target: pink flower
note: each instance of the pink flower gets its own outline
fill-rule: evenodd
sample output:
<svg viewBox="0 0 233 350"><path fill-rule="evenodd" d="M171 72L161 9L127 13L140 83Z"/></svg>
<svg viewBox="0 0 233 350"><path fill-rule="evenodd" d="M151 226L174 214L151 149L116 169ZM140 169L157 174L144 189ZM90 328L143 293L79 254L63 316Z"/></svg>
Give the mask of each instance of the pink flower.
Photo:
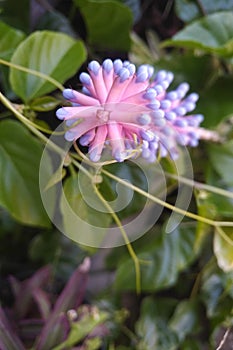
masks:
<svg viewBox="0 0 233 350"><path fill-rule="evenodd" d="M101 66L97 61L91 61L88 66L88 73L81 73L80 78L83 87L81 92L66 88L63 93L64 97L71 102L71 106L58 109L56 114L59 119L65 120L69 128L64 137L69 141L78 141L83 146L87 146L90 159L94 162L99 161L104 147L111 147L112 156L119 162L123 162L126 158L140 155L151 162L155 161L158 155L164 157L168 155L174 159L178 156L177 145L190 146L197 146L199 138L203 137L203 129L199 128L199 124L203 119L203 115L191 113L195 108L198 97L197 93L192 93L185 97L189 87L187 83L180 84L174 91L166 92L173 79L173 73L161 70L153 78L154 70L151 65L140 65L136 71L135 65L127 61L106 59Z"/></svg>

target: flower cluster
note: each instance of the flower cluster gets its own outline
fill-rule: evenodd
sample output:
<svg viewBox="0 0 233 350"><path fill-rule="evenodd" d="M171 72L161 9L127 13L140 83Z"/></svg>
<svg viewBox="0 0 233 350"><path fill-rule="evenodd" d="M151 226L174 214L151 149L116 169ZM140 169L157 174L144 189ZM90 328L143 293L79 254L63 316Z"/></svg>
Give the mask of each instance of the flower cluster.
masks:
<svg viewBox="0 0 233 350"><path fill-rule="evenodd" d="M88 151L91 161L96 162L100 160L104 147L110 147L113 158L120 163L127 158L140 155L152 163L158 156L162 157L169 156L174 159L178 156L178 145L187 146L197 146L198 140L202 137L203 131L199 126L203 119L203 115L190 113L195 109L198 96L195 92L186 96L190 86L186 83L180 84L174 91L166 91L173 80L173 73L161 70L154 76L154 68L149 65L140 65L137 70L135 65L127 61L105 59L101 66L97 61L91 61L88 66L88 73L81 73L80 80L83 86L81 92L71 89L64 89L63 96L72 103L72 105L58 109L56 114L58 118L65 121L69 128L64 137L69 141L75 141L79 138L79 143L83 146L88 146Z"/></svg>

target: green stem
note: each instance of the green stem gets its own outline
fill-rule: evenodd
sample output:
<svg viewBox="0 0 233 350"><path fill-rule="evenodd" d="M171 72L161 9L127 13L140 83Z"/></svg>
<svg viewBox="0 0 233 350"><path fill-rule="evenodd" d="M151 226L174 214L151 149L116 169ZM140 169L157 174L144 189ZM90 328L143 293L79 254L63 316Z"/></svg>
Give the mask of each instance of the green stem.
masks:
<svg viewBox="0 0 233 350"><path fill-rule="evenodd" d="M51 83L55 86L60 90L63 91L65 87L56 80L49 76L45 74L32 69L28 68L15 64L11 62L6 61L2 59L0 59L0 64L2 64L19 70L33 75L43 79Z"/></svg>
<svg viewBox="0 0 233 350"><path fill-rule="evenodd" d="M49 145L48 146L63 157L65 157L66 153L66 152L59 147L54 143L52 142L35 127L33 126L29 120L16 109L15 108L13 104L0 92L0 100L20 121L35 135L44 143Z"/></svg>
<svg viewBox="0 0 233 350"><path fill-rule="evenodd" d="M206 218L202 217L198 215L184 210L180 208L174 206L152 195L137 187L130 183L129 183L107 171L103 169L102 168L102 173L103 173L107 176L133 190L146 197L154 202L179 214L186 216L190 218L210 225L215 227L220 226L226 226L233 227L233 222L216 221Z"/></svg>
<svg viewBox="0 0 233 350"><path fill-rule="evenodd" d="M140 294L141 290L141 280L140 263L138 258L134 251L132 246L128 238L126 231L125 231L119 218L116 213L112 210L112 208L109 204L104 198L96 186L93 183L93 185L95 192L113 218L121 233L124 240L129 253L131 257L134 262L135 267L136 283L136 290L137 294Z"/></svg>

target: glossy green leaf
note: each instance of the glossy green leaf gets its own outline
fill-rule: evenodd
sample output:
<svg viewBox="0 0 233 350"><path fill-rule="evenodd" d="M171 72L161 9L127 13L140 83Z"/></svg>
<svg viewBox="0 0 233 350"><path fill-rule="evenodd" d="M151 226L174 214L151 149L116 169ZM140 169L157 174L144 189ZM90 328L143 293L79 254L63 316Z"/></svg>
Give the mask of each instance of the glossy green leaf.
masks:
<svg viewBox="0 0 233 350"><path fill-rule="evenodd" d="M112 220L111 215L102 211L105 211L105 208L95 193L90 182L90 180L86 175L84 179L86 189L90 187L90 192L86 195L90 197L91 203L94 207L89 206L86 201L87 197L84 198L80 189L78 174L67 179L64 184L64 194L61 199L61 210L63 218L64 232L65 230L67 236L75 241L87 246L98 246L106 235L106 228L108 228ZM96 232L97 228L101 228L100 231ZM101 211L95 209L96 205Z"/></svg>
<svg viewBox="0 0 233 350"><path fill-rule="evenodd" d="M199 3L195 0L175 0L175 6L176 12L179 18L184 21L187 22L191 21L199 17L203 17L203 11L206 15L214 12L221 11L232 10L233 8L233 4L231 0L201 0L200 2L200 6Z"/></svg>
<svg viewBox="0 0 233 350"><path fill-rule="evenodd" d="M208 145L208 153L210 158L210 162L212 166L218 174L221 180L229 187L233 187L233 179L232 175L233 163L233 142L232 140L228 142L223 144L212 144Z"/></svg>
<svg viewBox="0 0 233 350"><path fill-rule="evenodd" d="M205 17L192 23L179 32L170 40L165 41L163 45L166 46L175 46L188 48L195 49L200 49L206 52L218 54L225 57L231 57L233 54L233 12L220 12Z"/></svg>
<svg viewBox="0 0 233 350"><path fill-rule="evenodd" d="M86 24L88 40L89 44L105 50L109 49L116 50L128 50L130 46L130 39L129 35L132 25L132 13L128 7L114 0L74 0L75 4L80 10Z"/></svg>
<svg viewBox="0 0 233 350"><path fill-rule="evenodd" d="M30 103L30 108L35 111L42 112L46 112L52 110L54 110L61 102L55 98L51 96L44 96L33 100L31 104Z"/></svg>
<svg viewBox="0 0 233 350"><path fill-rule="evenodd" d="M231 294L233 291L233 283L232 285L233 274L232 272L228 273L224 273L217 265L215 260L213 260L207 264L204 270L202 275L201 290L201 298L205 305L207 314L209 318L217 320L221 322L224 321L229 314L229 310L233 307L233 299Z"/></svg>
<svg viewBox="0 0 233 350"><path fill-rule="evenodd" d="M176 282L179 272L185 269L195 259L195 255L193 247L195 236L195 232L194 227L186 225L182 225L177 229L168 235L165 231L159 232L155 231L153 234L153 238L149 241L145 240L144 245L141 244L136 253L139 259L147 261L147 264L141 264L141 276L142 278L141 287L143 291L159 290L172 285ZM120 263L117 271L115 284L117 289L121 289L134 290L135 286L135 275L133 261L129 259Z"/></svg>
<svg viewBox="0 0 233 350"><path fill-rule="evenodd" d="M144 298L141 306L140 315L139 319L136 324L136 333L140 339L137 345L137 350L149 350L153 349L168 350L175 350L177 347L177 343L178 339L175 333L168 327L168 323L169 317L173 311L175 306L175 301L171 299L165 298L156 298L148 297Z"/></svg>
<svg viewBox="0 0 233 350"><path fill-rule="evenodd" d="M0 58L7 60L9 60L11 57L16 48L23 39L24 39L25 35L22 31L14 29L3 22L0 21Z"/></svg>
<svg viewBox="0 0 233 350"><path fill-rule="evenodd" d="M231 227L224 227L224 229L220 227L220 233L219 230L215 229L214 242L214 252L217 258L218 264L221 269L226 272L233 271L233 228Z"/></svg>
<svg viewBox="0 0 233 350"><path fill-rule="evenodd" d="M62 83L70 77L75 74L80 66L85 61L86 53L84 47L81 41L77 41L64 34L46 31L39 32L39 31L32 34L17 47L14 54L11 59L12 63L43 73L55 79L59 82ZM41 96L56 89L55 86L44 79L34 75L11 68L10 77L10 81L14 92L26 102ZM28 54L24 55L26 51Z"/></svg>
<svg viewBox="0 0 233 350"><path fill-rule="evenodd" d="M177 335L180 341L183 341L186 337L188 335L195 333L199 331L201 327L200 320L201 320L203 316L201 312L201 310L200 303L196 300L191 300L193 299L189 300L185 300L179 303L172 317L169 322L169 328L173 330Z"/></svg>
<svg viewBox="0 0 233 350"><path fill-rule="evenodd" d="M23 126L16 122L12 121L2 121L0 125L0 205L6 208L14 218L25 224L43 226L50 226L50 222L42 204L39 189L39 166L43 148L42 146ZM49 161L47 164L48 170L50 171Z"/></svg>

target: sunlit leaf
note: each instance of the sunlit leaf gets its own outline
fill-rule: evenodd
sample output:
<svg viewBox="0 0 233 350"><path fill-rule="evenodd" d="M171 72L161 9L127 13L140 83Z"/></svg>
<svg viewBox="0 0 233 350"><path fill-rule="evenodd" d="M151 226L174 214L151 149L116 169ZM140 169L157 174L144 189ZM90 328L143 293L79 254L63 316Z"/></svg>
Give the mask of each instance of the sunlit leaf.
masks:
<svg viewBox="0 0 233 350"><path fill-rule="evenodd" d="M0 204L8 210L14 218L25 224L44 226L50 226L50 222L42 204L39 189L39 167L43 149L42 145L21 125L14 121L2 121L0 128ZM49 161L47 165L47 170L50 171Z"/></svg>
<svg viewBox="0 0 233 350"><path fill-rule="evenodd" d="M221 269L226 272L233 271L233 228L231 227L224 227L224 229L220 227L220 233L219 230L215 229L214 242L214 251L217 258L218 264Z"/></svg>
<svg viewBox="0 0 233 350"><path fill-rule="evenodd" d="M25 35L22 31L18 30L15 29L0 21L0 56L1 58L6 60L10 59L10 58L15 50L15 49L23 39L24 39Z"/></svg>
<svg viewBox="0 0 233 350"><path fill-rule="evenodd" d="M218 54L225 57L231 57L233 54L233 12L227 11L212 14L194 22L188 25L182 30L175 34L172 39L164 42L163 46L173 46L184 47L194 49L201 49L206 52Z"/></svg>
<svg viewBox="0 0 233 350"><path fill-rule="evenodd" d="M77 41L66 35L61 33L45 31L39 32L39 31L32 34L17 47L11 60L15 64L46 74L51 77L62 83L77 72L78 69L85 59L86 55L85 49L81 41ZM44 79L34 75L11 68L10 79L14 92L25 101L32 100L56 89L55 86Z"/></svg>

